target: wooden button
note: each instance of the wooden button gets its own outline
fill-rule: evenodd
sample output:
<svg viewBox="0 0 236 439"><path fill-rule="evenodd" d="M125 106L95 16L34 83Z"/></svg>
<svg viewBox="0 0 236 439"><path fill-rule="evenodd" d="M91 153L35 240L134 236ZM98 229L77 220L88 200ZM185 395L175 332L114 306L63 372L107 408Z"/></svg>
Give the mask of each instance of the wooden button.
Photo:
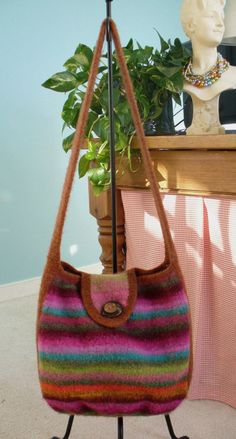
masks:
<svg viewBox="0 0 236 439"><path fill-rule="evenodd" d="M113 301L109 301L103 305L102 311L102 315L110 318L117 317L123 312L123 308L121 304L117 302Z"/></svg>

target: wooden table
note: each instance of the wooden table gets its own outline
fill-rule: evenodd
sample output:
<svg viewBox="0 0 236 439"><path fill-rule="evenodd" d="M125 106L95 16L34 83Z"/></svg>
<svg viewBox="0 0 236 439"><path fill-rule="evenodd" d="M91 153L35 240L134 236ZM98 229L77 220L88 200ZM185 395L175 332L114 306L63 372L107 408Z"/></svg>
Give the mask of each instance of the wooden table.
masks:
<svg viewBox="0 0 236 439"><path fill-rule="evenodd" d="M147 142L153 162L161 192L165 193L191 195L201 195L215 197L232 197L236 195L236 134L227 134L223 135L185 136L169 136L147 137ZM117 176L117 242L118 270L123 270L125 263L125 239L124 214L121 199L121 190L138 189L148 190L149 184L146 178L136 139L134 138L132 146L135 151L134 167L138 169L135 173L130 171L127 161L123 161ZM90 205L90 213L97 219L99 236L99 240L102 250L100 259L106 273L112 271L111 217L111 204L109 191L102 193L99 197L94 196L91 187L89 191Z"/></svg>

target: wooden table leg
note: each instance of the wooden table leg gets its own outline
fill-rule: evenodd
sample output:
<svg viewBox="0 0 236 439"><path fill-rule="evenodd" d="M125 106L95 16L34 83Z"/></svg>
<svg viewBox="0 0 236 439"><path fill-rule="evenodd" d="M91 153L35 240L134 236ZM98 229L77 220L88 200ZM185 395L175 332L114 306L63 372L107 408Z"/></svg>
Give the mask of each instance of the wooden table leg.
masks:
<svg viewBox="0 0 236 439"><path fill-rule="evenodd" d="M98 239L102 248L102 252L100 257L103 267L103 273L112 273L112 231L111 208L111 195L110 191L106 191L97 196L93 195L93 189L89 183L89 197L90 213L97 219L99 236ZM124 212L122 203L120 190L117 190L117 255L118 271L124 270L125 266L125 239L124 216Z"/></svg>

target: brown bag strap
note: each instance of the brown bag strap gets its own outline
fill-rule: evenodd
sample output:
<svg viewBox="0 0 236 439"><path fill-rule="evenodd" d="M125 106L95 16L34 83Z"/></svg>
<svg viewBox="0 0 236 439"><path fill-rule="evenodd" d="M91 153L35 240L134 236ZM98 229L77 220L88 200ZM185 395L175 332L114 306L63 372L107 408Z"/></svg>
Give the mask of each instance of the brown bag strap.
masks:
<svg viewBox="0 0 236 439"><path fill-rule="evenodd" d="M65 218L77 165L81 145L83 144L85 129L97 74L105 36L106 28L106 20L104 20L101 26L96 47L94 54L89 77L86 94L82 104L77 124L70 157L65 179L58 212L48 255L48 263L53 265L60 263L60 252L61 242ZM132 115L140 148L142 153L145 170L153 195L162 230L165 246L165 261L169 262L177 259L176 254L160 194L150 154L146 143L145 136L134 93L133 87L126 64L117 29L114 21L110 18L110 28L116 51L118 61Z"/></svg>

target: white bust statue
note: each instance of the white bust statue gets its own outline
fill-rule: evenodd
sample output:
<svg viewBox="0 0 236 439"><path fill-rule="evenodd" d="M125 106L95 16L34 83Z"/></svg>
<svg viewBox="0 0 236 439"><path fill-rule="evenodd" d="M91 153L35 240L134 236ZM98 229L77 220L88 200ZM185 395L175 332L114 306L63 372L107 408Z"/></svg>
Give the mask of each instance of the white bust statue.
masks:
<svg viewBox="0 0 236 439"><path fill-rule="evenodd" d="M236 88L236 67L229 65L223 58L219 60L220 66L216 64L218 59L217 46L221 43L224 32L224 12L225 0L183 0L181 11L181 21L184 31L191 41L193 50L192 59L189 66L185 71L184 90L191 96L193 103L193 119L192 124L187 130L187 134L195 135L200 134L220 134L224 133L224 129L221 125L219 119L219 99L221 92L230 89ZM205 73L208 85L202 85L204 78ZM216 79L211 78L211 72L214 72ZM194 83L196 77L198 80L198 84Z"/></svg>

